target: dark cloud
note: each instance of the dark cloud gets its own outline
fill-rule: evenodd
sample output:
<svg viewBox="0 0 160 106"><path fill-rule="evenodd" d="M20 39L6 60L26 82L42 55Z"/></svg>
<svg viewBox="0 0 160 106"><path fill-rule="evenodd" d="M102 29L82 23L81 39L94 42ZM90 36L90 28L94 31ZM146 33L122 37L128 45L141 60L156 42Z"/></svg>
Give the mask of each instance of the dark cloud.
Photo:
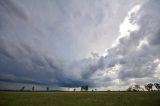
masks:
<svg viewBox="0 0 160 106"><path fill-rule="evenodd" d="M156 46L156 45L159 46L160 44L160 30L154 35L156 36L150 37L149 42L150 44Z"/></svg>

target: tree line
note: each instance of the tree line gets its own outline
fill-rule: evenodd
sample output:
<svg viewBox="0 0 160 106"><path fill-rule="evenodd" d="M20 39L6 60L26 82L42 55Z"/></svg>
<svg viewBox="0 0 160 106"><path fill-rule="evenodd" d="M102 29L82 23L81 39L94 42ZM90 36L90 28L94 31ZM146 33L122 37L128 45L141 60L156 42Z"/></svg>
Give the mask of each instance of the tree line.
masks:
<svg viewBox="0 0 160 106"><path fill-rule="evenodd" d="M25 90L25 86L21 86L23 87L19 90L21 91L24 91ZM31 91L35 91L35 87L33 86L32 85ZM49 87L46 87L46 91L49 91Z"/></svg>
<svg viewBox="0 0 160 106"><path fill-rule="evenodd" d="M145 89L148 91L154 91L157 90L155 91L160 91L160 83L147 83L149 84L145 84L144 87L141 86L137 84L133 85L126 89L126 91L145 91ZM86 86L81 86L81 91L88 91L89 89L88 85L84 85ZM23 86L20 90L20 91L24 91L25 90L25 86ZM35 87L33 86L32 85L31 91L35 91ZM49 91L49 87L46 87L46 91ZM75 87L73 90L74 91L76 91ZM153 90L153 87L155 87L155 89ZM97 89L94 90L97 91ZM110 91L112 90L107 90ZM94 91L93 89L92 91Z"/></svg>
<svg viewBox="0 0 160 106"><path fill-rule="evenodd" d="M131 86L125 91L144 91L144 87L147 91L154 91L153 88L154 86L158 92L159 90L160 92L160 84L158 83L147 83L149 84L145 84L143 89L140 85L137 84L133 86Z"/></svg>

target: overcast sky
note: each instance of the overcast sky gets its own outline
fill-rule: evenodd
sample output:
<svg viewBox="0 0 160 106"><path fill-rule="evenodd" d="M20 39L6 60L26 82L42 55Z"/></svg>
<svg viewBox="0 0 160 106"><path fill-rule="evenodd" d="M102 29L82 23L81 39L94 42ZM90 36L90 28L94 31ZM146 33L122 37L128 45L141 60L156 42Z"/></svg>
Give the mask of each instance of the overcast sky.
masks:
<svg viewBox="0 0 160 106"><path fill-rule="evenodd" d="M13 86L9 83L33 84L60 87L79 87L83 85L89 85L89 87L93 87L101 89L123 89L127 86L134 84L144 84L150 82L160 82L160 13L159 15L160 7L160 0L0 0L0 83L0 88L7 88L8 85Z"/></svg>

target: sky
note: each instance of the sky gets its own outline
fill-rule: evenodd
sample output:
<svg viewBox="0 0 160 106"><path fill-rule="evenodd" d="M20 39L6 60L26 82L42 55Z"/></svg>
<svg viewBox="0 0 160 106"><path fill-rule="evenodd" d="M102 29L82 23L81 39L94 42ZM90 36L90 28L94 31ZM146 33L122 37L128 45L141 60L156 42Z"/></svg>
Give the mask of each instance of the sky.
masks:
<svg viewBox="0 0 160 106"><path fill-rule="evenodd" d="M83 85L87 85L91 88L97 88L100 90L104 90L108 89L115 90L126 89L129 85L136 84L143 85L150 82L160 82L160 16L159 12L160 8L160 0L0 0L0 89L14 89L26 84L26 85L49 86L63 88L77 88Z"/></svg>

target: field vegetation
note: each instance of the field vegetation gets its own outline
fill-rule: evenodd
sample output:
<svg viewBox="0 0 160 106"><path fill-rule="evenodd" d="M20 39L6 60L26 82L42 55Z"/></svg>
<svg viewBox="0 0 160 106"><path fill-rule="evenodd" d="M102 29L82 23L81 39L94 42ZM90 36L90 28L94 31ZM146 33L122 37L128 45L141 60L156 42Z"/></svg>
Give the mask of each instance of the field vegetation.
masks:
<svg viewBox="0 0 160 106"><path fill-rule="evenodd" d="M1 91L0 94L0 106L160 106L160 93L158 92L13 92Z"/></svg>

